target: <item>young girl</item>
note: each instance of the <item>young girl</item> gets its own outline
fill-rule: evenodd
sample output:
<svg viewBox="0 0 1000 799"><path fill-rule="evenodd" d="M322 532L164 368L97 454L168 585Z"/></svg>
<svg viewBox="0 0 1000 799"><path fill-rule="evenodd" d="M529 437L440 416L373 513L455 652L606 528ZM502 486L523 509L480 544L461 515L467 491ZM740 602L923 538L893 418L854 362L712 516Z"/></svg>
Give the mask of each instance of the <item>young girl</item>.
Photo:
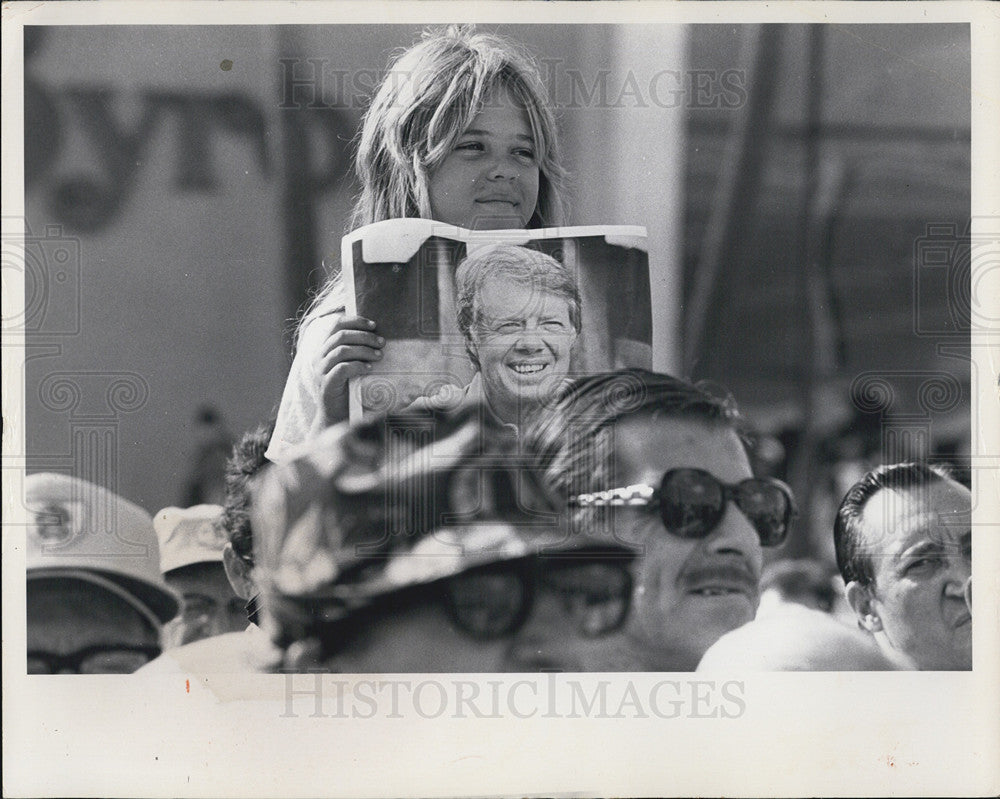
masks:
<svg viewBox="0 0 1000 799"><path fill-rule="evenodd" d="M353 214L352 228L398 217L422 217L469 229L491 229L548 227L563 224L562 189L564 174L558 162L556 127L536 64L510 40L462 26L427 35L392 64L364 118L355 167L362 186ZM302 319L297 334L297 350L284 391L267 456L271 461L281 461L284 451L322 429L347 418L347 380L365 374L381 357L383 341L373 320L347 315L339 271L329 279Z"/></svg>

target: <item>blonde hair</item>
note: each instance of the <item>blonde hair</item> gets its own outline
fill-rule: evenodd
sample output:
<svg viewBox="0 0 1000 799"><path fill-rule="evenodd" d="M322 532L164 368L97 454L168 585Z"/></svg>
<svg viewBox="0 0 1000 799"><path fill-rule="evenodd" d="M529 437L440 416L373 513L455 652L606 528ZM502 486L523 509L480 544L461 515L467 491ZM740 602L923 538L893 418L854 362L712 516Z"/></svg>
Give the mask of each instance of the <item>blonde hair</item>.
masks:
<svg viewBox="0 0 1000 799"><path fill-rule="evenodd" d="M527 112L539 168L538 202L526 226L532 228L563 225L565 173L559 162L558 136L554 118L536 62L519 44L499 35L475 32L474 26L463 25L425 32L421 40L392 62L364 117L356 154L356 172L362 187L355 204L349 229L388 219L412 217L431 218L428 184L429 174L440 164L498 86L508 89ZM310 304L299 325L298 334L317 313L342 305L340 271L331 276Z"/></svg>
<svg viewBox="0 0 1000 799"><path fill-rule="evenodd" d="M557 226L563 223L562 193L565 176L559 162L556 125L535 60L512 41L497 35L477 32L470 26L451 26L443 30L426 33L421 41L406 51L391 65L364 118L356 159L356 169L362 188L354 208L353 228L390 218L431 216L427 177L442 162L497 87L506 87L527 112L540 170L538 201L527 227Z"/></svg>

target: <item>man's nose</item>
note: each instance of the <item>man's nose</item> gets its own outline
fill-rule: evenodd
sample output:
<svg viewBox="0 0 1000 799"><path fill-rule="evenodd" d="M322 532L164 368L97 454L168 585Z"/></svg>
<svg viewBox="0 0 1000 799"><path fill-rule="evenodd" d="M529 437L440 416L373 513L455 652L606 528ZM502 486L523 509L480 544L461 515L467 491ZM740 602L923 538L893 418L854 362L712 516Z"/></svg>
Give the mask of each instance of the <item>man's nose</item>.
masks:
<svg viewBox="0 0 1000 799"><path fill-rule="evenodd" d="M762 560L762 552L759 535L753 525L747 517L731 500L727 505L722 518L717 526L708 536L706 545L711 552L719 554L740 554L759 571Z"/></svg>
<svg viewBox="0 0 1000 799"><path fill-rule="evenodd" d="M520 352L529 353L535 353L544 351L545 344L536 328L528 327L521 331L515 344L516 349Z"/></svg>
<svg viewBox="0 0 1000 799"><path fill-rule="evenodd" d="M951 555L947 557L946 592L950 595L965 599L967 583L971 591L971 564L967 558L957 555Z"/></svg>
<svg viewBox="0 0 1000 799"><path fill-rule="evenodd" d="M560 646L559 637L571 635L568 628L569 620L565 615L557 598L545 590L536 594L529 617L513 638L507 658L507 667L513 671L530 671L561 670L566 664L564 647Z"/></svg>

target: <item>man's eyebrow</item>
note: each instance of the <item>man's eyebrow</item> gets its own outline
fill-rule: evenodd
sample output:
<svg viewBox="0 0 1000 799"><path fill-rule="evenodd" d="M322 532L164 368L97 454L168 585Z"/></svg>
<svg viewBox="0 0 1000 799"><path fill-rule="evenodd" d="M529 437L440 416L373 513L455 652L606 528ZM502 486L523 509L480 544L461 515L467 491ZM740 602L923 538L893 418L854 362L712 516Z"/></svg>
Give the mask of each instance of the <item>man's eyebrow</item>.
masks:
<svg viewBox="0 0 1000 799"><path fill-rule="evenodd" d="M500 316L492 316L484 315L483 318L487 323L494 324L510 323L511 322L520 323L523 321L523 317L518 315Z"/></svg>
<svg viewBox="0 0 1000 799"><path fill-rule="evenodd" d="M917 556L942 552L941 544L932 540L924 540L892 554L897 558Z"/></svg>
<svg viewBox="0 0 1000 799"><path fill-rule="evenodd" d="M957 542L942 541L932 538L920 542L899 552L893 553L895 559L922 556L929 554L938 555L954 554L958 550L967 551L971 549L971 531L958 538Z"/></svg>

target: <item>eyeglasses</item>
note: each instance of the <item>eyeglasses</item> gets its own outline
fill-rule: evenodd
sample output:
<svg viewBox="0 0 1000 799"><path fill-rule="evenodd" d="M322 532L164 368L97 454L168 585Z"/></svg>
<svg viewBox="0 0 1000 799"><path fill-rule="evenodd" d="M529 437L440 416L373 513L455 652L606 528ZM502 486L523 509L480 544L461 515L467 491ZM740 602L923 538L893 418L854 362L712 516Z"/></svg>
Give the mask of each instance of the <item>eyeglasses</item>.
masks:
<svg viewBox="0 0 1000 799"><path fill-rule="evenodd" d="M594 560L566 557L557 559L540 558L527 568L493 567L452 578L444 584L446 608L456 627L475 638L487 640L512 634L523 625L541 594L547 593L556 598L574 630L585 637L600 637L619 629L627 617L631 606L632 580L628 562L623 560Z"/></svg>
<svg viewBox="0 0 1000 799"><path fill-rule="evenodd" d="M130 674L160 654L161 650L156 646L100 645L83 648L71 653L62 654L30 649L27 653L27 674L56 674L64 672L83 674Z"/></svg>
<svg viewBox="0 0 1000 799"><path fill-rule="evenodd" d="M318 635L324 639L328 656L345 647L353 635L393 613L400 613L422 604L435 604L443 609L455 628L473 639L485 641L512 635L523 626L539 598L546 593L558 601L571 626L581 635L590 638L606 635L620 628L628 617L632 597L631 553L618 551L598 558L592 553L577 552L486 566L429 585L419 586L378 597L362 607L351 607L344 602L327 599L297 600L287 597L274 597L273 612L282 622L290 639Z"/></svg>
<svg viewBox="0 0 1000 799"><path fill-rule="evenodd" d="M718 525L725 514L727 503L733 501L755 528L763 547L776 547L783 543L787 536L792 520L798 513L790 487L780 481L772 478L748 478L736 484L724 484L708 471L695 468L671 469L664 474L659 488L641 484L571 497L568 504L578 507L640 506L658 507L666 531L683 538L697 539L707 537Z"/></svg>

